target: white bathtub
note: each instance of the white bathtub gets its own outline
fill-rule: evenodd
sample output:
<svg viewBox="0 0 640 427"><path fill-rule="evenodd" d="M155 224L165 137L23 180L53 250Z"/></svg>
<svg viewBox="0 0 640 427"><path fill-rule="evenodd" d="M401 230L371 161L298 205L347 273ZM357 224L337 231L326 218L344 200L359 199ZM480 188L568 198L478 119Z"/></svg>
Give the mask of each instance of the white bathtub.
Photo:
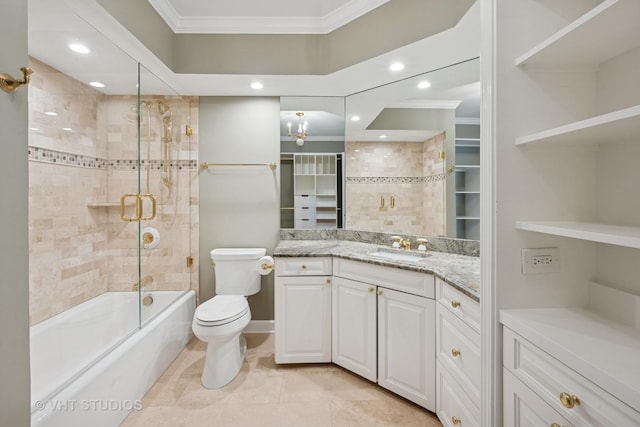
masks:
<svg viewBox="0 0 640 427"><path fill-rule="evenodd" d="M191 325L195 307L195 293L191 291L153 291L144 293L153 297L153 304L141 307L142 328L138 330L138 295L132 292L108 292L38 324L31 327L31 426L59 426L70 427L86 425L112 427L118 426L130 411L141 408L141 399L193 336Z"/></svg>

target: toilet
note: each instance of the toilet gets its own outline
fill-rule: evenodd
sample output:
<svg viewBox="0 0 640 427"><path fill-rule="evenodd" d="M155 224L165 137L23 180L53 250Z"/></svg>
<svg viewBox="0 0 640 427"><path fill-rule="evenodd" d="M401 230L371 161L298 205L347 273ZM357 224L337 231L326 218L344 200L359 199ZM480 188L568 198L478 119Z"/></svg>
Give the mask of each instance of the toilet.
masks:
<svg viewBox="0 0 640 427"><path fill-rule="evenodd" d="M197 338L207 343L207 348L204 368L201 379L204 387L210 389L218 389L230 382L238 373L242 366L246 350L246 341L241 333L251 320L251 315L246 296L258 293L261 288L261 269L259 261L267 253L265 248L216 248L210 252L214 265L216 288L216 296L198 306L195 312L192 324L193 332Z"/></svg>

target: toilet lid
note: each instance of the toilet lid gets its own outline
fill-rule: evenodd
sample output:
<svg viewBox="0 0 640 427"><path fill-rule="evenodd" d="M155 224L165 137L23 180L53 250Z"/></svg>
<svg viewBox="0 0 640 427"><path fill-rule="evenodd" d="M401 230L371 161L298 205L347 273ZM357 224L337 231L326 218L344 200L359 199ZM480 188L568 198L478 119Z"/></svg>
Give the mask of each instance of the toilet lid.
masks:
<svg viewBox="0 0 640 427"><path fill-rule="evenodd" d="M218 295L198 306L194 316L198 324L209 326L221 325L231 322L244 315L249 309L247 301L244 296L234 295Z"/></svg>

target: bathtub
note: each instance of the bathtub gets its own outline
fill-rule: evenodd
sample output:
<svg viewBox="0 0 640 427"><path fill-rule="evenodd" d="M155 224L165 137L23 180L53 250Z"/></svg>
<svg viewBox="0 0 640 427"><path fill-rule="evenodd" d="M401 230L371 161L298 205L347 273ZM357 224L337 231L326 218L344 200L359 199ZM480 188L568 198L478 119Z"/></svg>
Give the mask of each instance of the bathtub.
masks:
<svg viewBox="0 0 640 427"><path fill-rule="evenodd" d="M86 425L112 427L118 426L131 410L142 409L141 399L193 336L191 325L195 307L195 293L191 291L152 291L143 294L153 296L153 304L146 306L141 304L142 310L138 314L138 294L133 292L108 292L31 327L30 335L31 349L31 427L60 426L69 427ZM137 329L139 315L142 320L142 327Z"/></svg>

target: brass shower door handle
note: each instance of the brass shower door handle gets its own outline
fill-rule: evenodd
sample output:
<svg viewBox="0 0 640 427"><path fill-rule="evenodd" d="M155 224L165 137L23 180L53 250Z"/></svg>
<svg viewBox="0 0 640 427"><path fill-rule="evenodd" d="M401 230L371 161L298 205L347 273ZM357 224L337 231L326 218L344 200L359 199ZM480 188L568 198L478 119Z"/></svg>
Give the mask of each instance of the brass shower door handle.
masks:
<svg viewBox="0 0 640 427"><path fill-rule="evenodd" d="M145 194L140 194L138 195L140 199L141 207L142 205L142 200L143 198L147 198L151 200L151 210L152 208L151 216L146 216L148 217L142 216L141 215L140 220L150 220L155 219L156 215L156 200L155 198L152 194L149 193Z"/></svg>
<svg viewBox="0 0 640 427"><path fill-rule="evenodd" d="M135 222L139 221L142 217L142 200L139 195L140 194L134 193L126 193L121 196L120 201L120 216L123 221L128 222ZM125 206L125 201L130 198L135 198L135 216L131 217L126 217Z"/></svg>
<svg viewBox="0 0 640 427"><path fill-rule="evenodd" d="M153 220L156 216L156 201L155 197L151 194L126 193L121 196L120 203L120 215L122 220L126 222L138 222L142 220ZM131 217L126 217L125 206L125 201L130 198L135 198L135 216ZM151 206L152 211L150 216L143 216L143 198L147 198L151 200Z"/></svg>

